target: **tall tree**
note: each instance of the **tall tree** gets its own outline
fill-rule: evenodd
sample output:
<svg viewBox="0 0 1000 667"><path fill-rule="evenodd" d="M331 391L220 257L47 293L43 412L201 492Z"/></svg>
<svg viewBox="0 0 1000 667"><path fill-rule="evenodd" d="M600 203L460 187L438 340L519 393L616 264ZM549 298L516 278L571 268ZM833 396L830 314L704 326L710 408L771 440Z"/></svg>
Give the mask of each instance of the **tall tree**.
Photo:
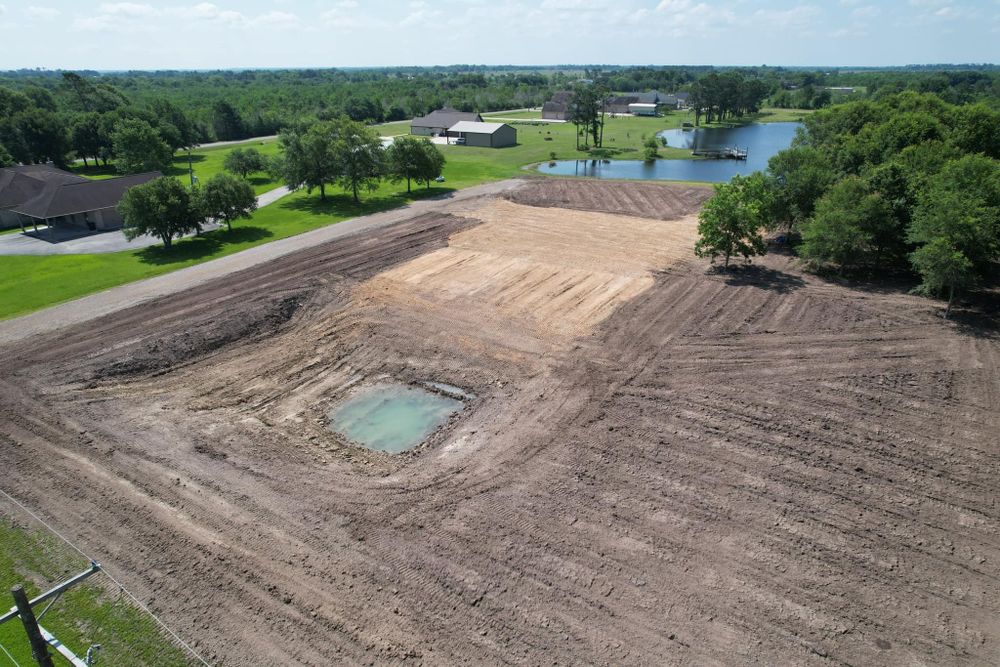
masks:
<svg viewBox="0 0 1000 667"><path fill-rule="evenodd" d="M310 194L315 187L320 190L321 200L326 198L326 185L334 183L341 172L338 152L334 150L337 137L337 128L333 121L322 121L313 124L307 128L300 126L282 130L279 134L279 141L283 150L281 159L275 163L287 185L292 189L305 188Z"/></svg>
<svg viewBox="0 0 1000 667"><path fill-rule="evenodd" d="M201 218L192 204L190 193L177 179L170 177L161 177L144 184L132 187L127 191L118 205L118 209L124 220L123 232L127 239L132 240L147 233L159 237L167 250L171 247L173 239L200 229Z"/></svg>
<svg viewBox="0 0 1000 667"><path fill-rule="evenodd" d="M83 159L86 166L88 157L93 157L96 164L101 153L102 141L100 115L96 112L88 112L77 115L74 119L70 130L72 147L76 154Z"/></svg>
<svg viewBox="0 0 1000 667"><path fill-rule="evenodd" d="M417 173L415 179L419 183L424 183L429 190L432 182L442 175L443 170L446 160L443 154L430 140L424 139L421 143L421 154L419 157Z"/></svg>
<svg viewBox="0 0 1000 667"><path fill-rule="evenodd" d="M335 151L340 167L338 182L347 190L351 191L355 202L359 202L359 189L371 191L377 189L383 170L383 147L379 135L372 129L361 123L342 117L337 123L337 138L335 144Z"/></svg>
<svg viewBox="0 0 1000 667"><path fill-rule="evenodd" d="M774 194L774 205L773 218L776 223L784 224L789 231L801 224L812 215L816 202L836 180L836 175L828 158L815 148L809 147L794 147L777 153L768 162L768 172L772 179Z"/></svg>
<svg viewBox="0 0 1000 667"><path fill-rule="evenodd" d="M710 257L713 261L720 256L724 257L724 267L728 268L731 256L741 256L746 259L755 255L762 255L767 251L761 232L768 222L768 213L771 207L770 191L763 175L758 172L747 177L735 176L729 183L715 184L715 195L706 202L699 216L700 220L698 228L699 238L695 245L695 252L700 257Z"/></svg>
<svg viewBox="0 0 1000 667"><path fill-rule="evenodd" d="M252 173L263 171L267 166L264 158L258 150L252 147L247 149L239 148L234 148L227 154L223 161L223 165L226 170L232 173L236 174L245 179Z"/></svg>
<svg viewBox="0 0 1000 667"><path fill-rule="evenodd" d="M112 140L116 169L123 174L131 174L152 171L163 171L170 165L172 158L172 151L156 130L147 122L136 119L124 119L115 124Z"/></svg>
<svg viewBox="0 0 1000 667"><path fill-rule="evenodd" d="M425 160L424 149L424 144L430 144L429 140L413 136L404 135L395 138L392 144L388 146L385 152L386 162L386 173L392 181L396 182L404 180L407 182L407 193L411 192L411 181L417 178L420 173L421 163Z"/></svg>
<svg viewBox="0 0 1000 667"><path fill-rule="evenodd" d="M61 167L67 166L67 154L70 149L68 133L63 121L56 113L42 109L33 108L16 114L12 120L15 131L27 155L14 156L22 161L39 163L50 161ZM15 149L14 145L8 148Z"/></svg>
<svg viewBox="0 0 1000 667"><path fill-rule="evenodd" d="M817 267L831 263L843 268L862 265L878 265L893 237L894 221L888 206L879 194L871 192L865 182L859 177L850 176L834 185L816 204L815 214L803 227L800 253L812 266Z"/></svg>
<svg viewBox="0 0 1000 667"><path fill-rule="evenodd" d="M230 232L232 222L241 218L249 218L257 208L257 199L251 186L245 181L225 173L219 173L212 177L195 191L194 206L202 218L209 218L225 221Z"/></svg>
<svg viewBox="0 0 1000 667"><path fill-rule="evenodd" d="M920 291L929 296L937 296L946 291L948 300L944 318L949 318L957 290L973 282L974 274L972 262L945 237L937 237L914 252L911 256L912 264L921 277Z"/></svg>
<svg viewBox="0 0 1000 667"><path fill-rule="evenodd" d="M238 112L228 101L220 100L213 105L212 114L212 121L214 130L216 135L219 140L227 140L240 139L245 137L245 128L244 123Z"/></svg>

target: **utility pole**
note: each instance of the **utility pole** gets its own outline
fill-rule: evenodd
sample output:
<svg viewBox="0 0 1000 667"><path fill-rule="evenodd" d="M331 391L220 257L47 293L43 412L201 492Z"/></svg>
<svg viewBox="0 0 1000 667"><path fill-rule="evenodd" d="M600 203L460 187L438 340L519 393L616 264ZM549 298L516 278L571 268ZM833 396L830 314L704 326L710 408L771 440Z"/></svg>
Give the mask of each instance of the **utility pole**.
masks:
<svg viewBox="0 0 1000 667"><path fill-rule="evenodd" d="M193 166L192 151L190 146L188 146L187 151L189 163L189 174L192 190L195 184L195 179L193 171Z"/></svg>
<svg viewBox="0 0 1000 667"><path fill-rule="evenodd" d="M39 667L54 667L51 657L48 651L48 645L42 635L30 603L22 586L19 584L14 586L11 590L18 612L32 648L32 654Z"/></svg>

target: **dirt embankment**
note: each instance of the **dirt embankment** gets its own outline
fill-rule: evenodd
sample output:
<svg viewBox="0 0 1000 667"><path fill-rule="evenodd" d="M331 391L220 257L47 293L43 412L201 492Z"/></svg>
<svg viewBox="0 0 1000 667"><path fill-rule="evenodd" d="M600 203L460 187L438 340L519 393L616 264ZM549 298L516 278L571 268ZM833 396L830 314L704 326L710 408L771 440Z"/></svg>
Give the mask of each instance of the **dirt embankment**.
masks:
<svg viewBox="0 0 1000 667"><path fill-rule="evenodd" d="M712 273L690 254L691 218L700 196L682 187L613 184L615 215L607 215L606 184L547 180L531 185L536 204L485 201L462 216L425 216L258 266L223 284L209 285L18 347L0 348L0 466L14 472L11 490L107 562L186 638L219 664L747 664L992 664L1000 653L1000 512L995 503L1000 475L1000 345L994 328L967 329L939 320L923 298L850 289L804 275L785 257L773 256L739 277ZM325 411L352 386L385 378L447 381L477 394L456 424L413 453L394 457L356 449L326 430ZM643 289L616 292L609 286L639 279Z"/></svg>

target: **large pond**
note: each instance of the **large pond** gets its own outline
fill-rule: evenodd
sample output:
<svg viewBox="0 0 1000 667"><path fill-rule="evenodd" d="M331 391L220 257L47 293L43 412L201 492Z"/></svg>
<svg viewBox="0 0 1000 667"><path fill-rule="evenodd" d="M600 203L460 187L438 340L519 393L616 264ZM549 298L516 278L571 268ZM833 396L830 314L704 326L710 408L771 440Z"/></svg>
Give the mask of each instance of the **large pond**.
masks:
<svg viewBox="0 0 1000 667"><path fill-rule="evenodd" d="M461 400L439 393L399 384L384 384L361 389L329 412L330 428L349 439L370 449L392 453L405 451L421 443L453 414L465 407ZM470 397L459 390L450 394ZM450 386L441 384L441 391Z"/></svg>
<svg viewBox="0 0 1000 667"><path fill-rule="evenodd" d="M790 146L801 123L778 123L754 124L732 128L700 128L687 130L677 129L662 131L659 135L667 139L668 146L693 150L700 149L740 148L747 151L747 160L713 159L662 159L651 162L639 160L567 160L542 164L538 169L542 173L564 176L581 176L616 179L659 180L679 180L713 182L726 182L736 175L745 175L765 169L770 158L778 152Z"/></svg>

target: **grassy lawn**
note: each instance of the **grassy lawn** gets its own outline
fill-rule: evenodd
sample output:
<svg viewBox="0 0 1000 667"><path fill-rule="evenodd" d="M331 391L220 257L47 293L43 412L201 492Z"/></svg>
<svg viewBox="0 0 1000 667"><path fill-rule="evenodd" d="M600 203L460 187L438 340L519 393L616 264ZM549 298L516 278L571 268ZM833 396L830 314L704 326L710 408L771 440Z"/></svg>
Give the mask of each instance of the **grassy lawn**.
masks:
<svg viewBox="0 0 1000 667"><path fill-rule="evenodd" d="M82 659L91 644L98 643L102 645L97 664L162 665L189 665L186 655L160 636L156 630L152 618L100 586L85 582L68 590L40 621L41 625L54 635ZM81 557L51 535L23 527L6 516L0 515L0 585L8 601L1 606L5 610L13 605L9 592L12 586L19 583L24 585L29 598L59 582L86 569L88 565ZM20 620L15 618L0 626L0 642L21 666L35 664ZM9 658L0 651L0 666L14 665ZM69 664L52 650L55 665ZM90 581L104 577L98 573ZM36 615L43 609L36 607Z"/></svg>
<svg viewBox="0 0 1000 667"><path fill-rule="evenodd" d="M236 148L255 148L265 156L278 155L279 147L277 140L247 142L241 144L193 150L191 156L191 166L196 177L202 182L223 171L223 162L227 154ZM107 166L93 165L86 167L80 163L72 166L72 171L81 175L98 179L119 176L112 163ZM166 174L177 177L186 183L189 182L189 165L187 152L177 152L174 157L172 165ZM277 187L282 184L271 179L264 173L251 175L248 180L258 195Z"/></svg>
<svg viewBox="0 0 1000 667"><path fill-rule="evenodd" d="M483 120L487 122L489 118L493 116L505 118L524 119L541 119L542 117L541 111L534 111L529 110L525 111L497 112L482 113Z"/></svg>
<svg viewBox="0 0 1000 667"><path fill-rule="evenodd" d="M486 180L456 173L446 187L436 186L429 189L414 186L413 194L407 195L405 185L385 183L375 192L363 194L361 204L355 204L350 196L330 187L326 201L321 201L318 192L309 195L303 191L297 192L257 211L251 219L235 223L232 233L222 229L177 241L169 251L160 246L115 253L37 256L4 256L0 264L0 319L12 317L126 283L159 275L256 246L358 216L395 208L414 200L442 194Z"/></svg>
<svg viewBox="0 0 1000 667"><path fill-rule="evenodd" d="M380 136L387 137L401 135L410 133L410 125L411 121L405 120L378 124L373 126Z"/></svg>
<svg viewBox="0 0 1000 667"><path fill-rule="evenodd" d="M384 182L376 192L364 194L360 206L333 187L327 201L321 203L317 194L295 193L256 212L251 220L238 222L232 233L220 230L177 242L170 252L158 247L107 254L35 256L4 256L0 264L0 319L8 318L133 281L158 275L353 217L401 206L409 200L525 174L524 166L555 159L586 159L590 154L576 149L575 127L569 123L539 123L529 117L510 123L518 130L518 145L497 149L453 145L439 146L447 160L444 172L445 182L429 190L415 187L413 194L408 196L403 185ZM616 159L641 159L643 141L661 130L679 127L685 122L694 122L692 113L677 112L661 117L607 117L604 135L604 147L615 151ZM194 151L194 172L202 180L222 170L222 159L233 146ZM766 109L748 121L771 122L796 120L808 112ZM408 120L377 126L382 135L408 132ZM171 174L184 179L187 175L187 155L176 157ZM668 147L659 149L662 158L689 158L689 150ZM107 168L79 168L78 172L97 177L113 175ZM254 184L258 194L279 185L261 176ZM257 147L266 154L275 154L279 146L272 140Z"/></svg>

